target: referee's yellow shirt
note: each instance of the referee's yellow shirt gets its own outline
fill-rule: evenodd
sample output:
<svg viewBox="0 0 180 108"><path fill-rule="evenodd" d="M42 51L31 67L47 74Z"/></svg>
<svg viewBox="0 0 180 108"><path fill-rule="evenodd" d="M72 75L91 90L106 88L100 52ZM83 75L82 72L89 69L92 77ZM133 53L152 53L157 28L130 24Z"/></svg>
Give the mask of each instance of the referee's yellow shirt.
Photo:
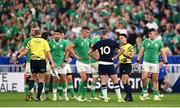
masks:
<svg viewBox="0 0 180 108"><path fill-rule="evenodd" d="M131 53L135 51L133 46L131 44L127 43L126 44L122 46L124 50L124 54L127 54L125 55L130 56ZM132 59L129 58L124 56L122 53L119 57L118 63L121 64L132 63Z"/></svg>
<svg viewBox="0 0 180 108"><path fill-rule="evenodd" d="M26 47L26 49L30 50L31 54L30 59L33 60L45 60L46 52L50 51L50 48L48 43L45 39L41 38L32 38L29 42Z"/></svg>

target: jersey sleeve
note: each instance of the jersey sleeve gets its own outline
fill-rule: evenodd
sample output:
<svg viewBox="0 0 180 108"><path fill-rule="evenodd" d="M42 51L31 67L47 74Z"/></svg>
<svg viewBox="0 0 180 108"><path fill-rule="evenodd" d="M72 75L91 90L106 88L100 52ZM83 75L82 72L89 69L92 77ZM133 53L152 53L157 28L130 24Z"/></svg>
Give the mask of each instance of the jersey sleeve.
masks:
<svg viewBox="0 0 180 108"><path fill-rule="evenodd" d="M163 47L163 42L161 41L159 41L159 50L161 50L164 46Z"/></svg>
<svg viewBox="0 0 180 108"><path fill-rule="evenodd" d="M30 50L31 44L30 46L31 42L30 40L25 47L26 49Z"/></svg>
<svg viewBox="0 0 180 108"><path fill-rule="evenodd" d="M130 47L127 49L131 52L134 52L135 51L133 46L131 44Z"/></svg>
<svg viewBox="0 0 180 108"><path fill-rule="evenodd" d="M22 44L22 47L20 48L25 49L27 44L27 40L24 40Z"/></svg>
<svg viewBox="0 0 180 108"><path fill-rule="evenodd" d="M140 48L144 48L145 50L145 41L147 40L144 40L143 43L142 43Z"/></svg>
<svg viewBox="0 0 180 108"><path fill-rule="evenodd" d="M96 43L91 47L94 52L97 48L98 50L99 42L98 42Z"/></svg>
<svg viewBox="0 0 180 108"><path fill-rule="evenodd" d="M64 45L65 47L64 48L66 49L70 43L70 41L66 40L64 41Z"/></svg>
<svg viewBox="0 0 180 108"><path fill-rule="evenodd" d="M79 42L78 40L80 39L76 38L72 43L75 45L73 46L77 46Z"/></svg>

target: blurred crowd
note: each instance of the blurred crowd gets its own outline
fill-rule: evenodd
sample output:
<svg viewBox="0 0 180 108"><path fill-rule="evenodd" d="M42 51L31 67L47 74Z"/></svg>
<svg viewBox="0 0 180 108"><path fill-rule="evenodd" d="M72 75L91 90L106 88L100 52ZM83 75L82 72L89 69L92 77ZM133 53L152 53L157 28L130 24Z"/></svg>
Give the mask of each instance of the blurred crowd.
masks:
<svg viewBox="0 0 180 108"><path fill-rule="evenodd" d="M29 37L30 32L30 28L34 25L38 26L44 31L48 32L52 35L54 30L58 28L62 28L64 30L67 37L72 39L74 36L78 36L80 32L82 26L87 26L92 30L91 36L95 36L99 34L99 30L106 27L110 29L109 37L114 40L118 39L117 38L117 33L128 33L128 42L134 45L137 54L143 40L148 37L147 32L149 28L156 28L159 34L158 38L164 42L165 49L168 55L176 55L180 54L180 0L0 0L0 55L11 56L21 47L23 40Z"/></svg>

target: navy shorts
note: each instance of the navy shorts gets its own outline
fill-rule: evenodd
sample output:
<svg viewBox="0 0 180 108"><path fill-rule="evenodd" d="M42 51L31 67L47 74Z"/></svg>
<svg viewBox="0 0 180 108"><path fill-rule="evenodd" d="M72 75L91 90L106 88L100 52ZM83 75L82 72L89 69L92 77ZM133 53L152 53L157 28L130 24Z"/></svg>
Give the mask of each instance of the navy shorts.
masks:
<svg viewBox="0 0 180 108"><path fill-rule="evenodd" d="M31 60L30 63L31 72L34 73L45 73L46 71L46 61L44 60Z"/></svg>
<svg viewBox="0 0 180 108"><path fill-rule="evenodd" d="M108 76L112 75L117 74L115 69L114 65L105 65L99 64L98 70L98 74L101 75L108 75Z"/></svg>
<svg viewBox="0 0 180 108"><path fill-rule="evenodd" d="M128 64L120 64L119 67L119 72L118 77L122 77L122 75L130 75L132 68L132 67L131 63L126 63Z"/></svg>

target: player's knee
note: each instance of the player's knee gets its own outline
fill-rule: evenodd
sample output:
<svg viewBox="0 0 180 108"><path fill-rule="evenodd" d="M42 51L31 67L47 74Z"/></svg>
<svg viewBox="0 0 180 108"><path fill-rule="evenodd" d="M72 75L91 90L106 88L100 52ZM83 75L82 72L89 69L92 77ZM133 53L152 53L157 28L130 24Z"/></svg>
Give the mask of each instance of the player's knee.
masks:
<svg viewBox="0 0 180 108"><path fill-rule="evenodd" d="M141 79L143 80L141 81L146 81L148 78L148 76L144 75L142 75Z"/></svg>
<svg viewBox="0 0 180 108"><path fill-rule="evenodd" d="M26 84L29 84L30 79L31 80L30 76L27 76L26 80L25 81Z"/></svg>

